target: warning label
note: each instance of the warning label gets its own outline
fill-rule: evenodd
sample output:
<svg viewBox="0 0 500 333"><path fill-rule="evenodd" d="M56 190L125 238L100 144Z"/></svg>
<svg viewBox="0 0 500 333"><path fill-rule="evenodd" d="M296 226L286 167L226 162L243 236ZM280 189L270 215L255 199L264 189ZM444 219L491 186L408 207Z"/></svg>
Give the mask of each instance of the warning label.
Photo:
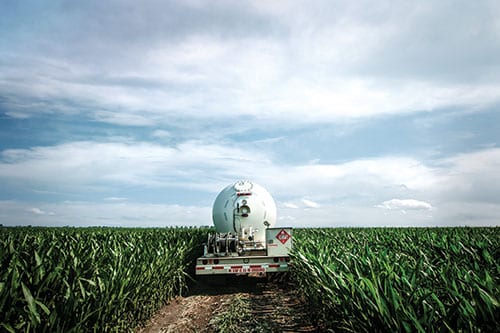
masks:
<svg viewBox="0 0 500 333"><path fill-rule="evenodd" d="M289 240L291 236L283 229L276 235L276 238L283 244L284 244Z"/></svg>

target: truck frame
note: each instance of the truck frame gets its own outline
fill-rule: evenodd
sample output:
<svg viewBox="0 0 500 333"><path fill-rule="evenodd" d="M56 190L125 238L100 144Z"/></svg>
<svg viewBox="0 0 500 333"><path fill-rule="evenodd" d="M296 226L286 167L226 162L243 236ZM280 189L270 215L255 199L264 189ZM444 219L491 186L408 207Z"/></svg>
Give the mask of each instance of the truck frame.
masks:
<svg viewBox="0 0 500 333"><path fill-rule="evenodd" d="M267 273L285 272L289 270L290 260L289 253L293 245L293 229L289 227L283 228L267 228L265 243L252 241L244 241L241 235L230 233L221 233L209 234L207 243L204 246L204 255L197 259L195 271L197 275L248 274L256 274L263 275Z"/></svg>

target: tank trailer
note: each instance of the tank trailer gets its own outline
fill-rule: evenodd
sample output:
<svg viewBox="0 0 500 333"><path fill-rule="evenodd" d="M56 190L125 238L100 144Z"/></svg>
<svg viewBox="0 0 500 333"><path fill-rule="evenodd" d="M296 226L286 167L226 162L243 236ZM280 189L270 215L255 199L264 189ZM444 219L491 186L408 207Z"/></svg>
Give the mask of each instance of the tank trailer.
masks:
<svg viewBox="0 0 500 333"><path fill-rule="evenodd" d="M208 235L207 242L204 246L204 255L196 260L196 275L237 274L261 274L288 271L290 259L289 254L293 243L292 228L284 227L275 227L276 221L276 205L272 197L266 189L255 183L246 180L237 182L224 188L217 196L213 205L212 216L216 232Z"/></svg>

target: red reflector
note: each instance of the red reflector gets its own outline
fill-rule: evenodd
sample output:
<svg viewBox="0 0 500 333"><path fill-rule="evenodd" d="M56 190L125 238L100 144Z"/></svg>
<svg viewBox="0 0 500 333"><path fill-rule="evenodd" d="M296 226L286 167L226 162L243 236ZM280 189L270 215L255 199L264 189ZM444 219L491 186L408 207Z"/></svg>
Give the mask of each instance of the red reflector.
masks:
<svg viewBox="0 0 500 333"><path fill-rule="evenodd" d="M269 264L269 268L278 268L281 266L278 264Z"/></svg>
<svg viewBox="0 0 500 333"><path fill-rule="evenodd" d="M211 268L216 269L224 269L224 266L214 266Z"/></svg>
<svg viewBox="0 0 500 333"><path fill-rule="evenodd" d="M206 268L202 267L196 267L196 270L203 270Z"/></svg>
<svg viewBox="0 0 500 333"><path fill-rule="evenodd" d="M250 265L250 268L260 268L263 266L259 265Z"/></svg>
<svg viewBox="0 0 500 333"><path fill-rule="evenodd" d="M250 192L240 192L236 194L238 195L236 196L249 196L253 194Z"/></svg>
<svg viewBox="0 0 500 333"><path fill-rule="evenodd" d="M231 266L231 269L240 269L244 267L242 265L238 265L236 266Z"/></svg>

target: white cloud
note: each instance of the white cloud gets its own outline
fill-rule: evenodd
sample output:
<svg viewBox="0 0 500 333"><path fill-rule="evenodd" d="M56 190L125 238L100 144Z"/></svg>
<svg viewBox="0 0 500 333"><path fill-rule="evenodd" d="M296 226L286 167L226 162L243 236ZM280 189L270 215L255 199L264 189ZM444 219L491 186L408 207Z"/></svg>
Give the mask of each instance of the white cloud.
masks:
<svg viewBox="0 0 500 333"><path fill-rule="evenodd" d="M207 185L212 186L212 181L233 176L236 178L260 164L265 166L268 162L267 157L260 153L247 151L225 146L195 142L184 142L174 146L165 146L144 142L122 143L102 143L85 141L68 143L50 147L37 147L30 149L12 149L3 151L0 166L0 177L12 180L18 180L44 184L52 188L78 185L89 186L112 184L128 184L144 186L171 186L175 185L207 189Z"/></svg>
<svg viewBox="0 0 500 333"><path fill-rule="evenodd" d="M194 7L184 4L164 4L175 9L175 17L159 16L154 3L136 8L152 25L146 25L126 15L128 10L115 3L116 20L89 26L84 38L55 54L50 47L45 52L21 56L13 50L4 56L8 59L0 71L0 89L7 98L9 116L26 117L44 112L83 113L98 121L120 125L149 126L168 123L173 117L181 115L191 119L232 118L244 115L281 123L286 118L288 124L334 121L385 114L395 114L462 106L478 108L500 102L500 86L496 78L499 49L492 41L498 39L497 19L489 14L498 6L484 1L470 9L476 16L447 3L436 6L434 2L424 2L417 5L382 2L376 8L366 3L335 2L305 3L253 3ZM203 18L188 26L180 24L173 30L169 26L184 16ZM72 45L89 51L88 58L74 57ZM145 34L132 43L128 40L137 34L133 27ZM99 47L106 49L107 61L104 67ZM82 5L81 12L95 11L94 5ZM69 43L76 39L63 33ZM236 21L244 21L243 25L234 24L231 13ZM50 36L45 36L47 45L52 45ZM262 23L255 29L255 22Z"/></svg>
<svg viewBox="0 0 500 333"><path fill-rule="evenodd" d="M452 106L465 106L478 108L500 102L500 90L498 85L490 83L448 83L428 81L420 79L393 79L353 76L342 76L332 79L330 75L294 75L293 79L283 81L283 77L291 70L285 45L280 46L271 41L245 41L231 42L216 39L210 44L219 44L225 53L219 58L202 62L194 62L187 66L200 76L193 85L198 88L184 89L182 80L175 80L173 89L163 89L161 85L172 85L172 81L168 76L164 77L161 70L148 75L148 65L143 65L145 80L158 81L160 86L145 89L138 86L120 85L104 86L98 82L91 84L77 81L69 82L63 77L43 77L13 85L10 80L0 80L0 86L6 94L15 96L16 101L8 115L25 118L49 110L53 112L85 112L96 121L127 126L150 126L168 123L169 119L180 114L193 119L220 118L232 118L244 115L275 122L286 117L288 123L339 121L347 119L373 116L383 114L395 114L419 111L431 111ZM158 55L157 62L175 66ZM262 50L250 54L246 50L257 48ZM178 52L169 45L167 52ZM106 74L95 72L93 76L98 77ZM45 105L41 108L35 106L42 101ZM205 44L191 47L203 49ZM229 65L234 59L238 59L236 64ZM175 58L174 53L166 58Z"/></svg>
<svg viewBox="0 0 500 333"><path fill-rule="evenodd" d="M155 124L154 120L146 114L140 114L133 111L135 110L129 110L125 111L121 110L116 112L108 111L98 111L94 113L94 117L97 121L101 122L127 126L151 126Z"/></svg>
<svg viewBox="0 0 500 333"><path fill-rule="evenodd" d="M125 226L137 227L160 226L199 226L211 224L210 207L153 204L135 203L130 202L124 203L108 203L74 202L49 203L41 204L39 208L29 208L24 202L10 201L0 201L0 223L8 226L23 225L68 226Z"/></svg>
<svg viewBox="0 0 500 333"><path fill-rule="evenodd" d="M500 204L496 202L460 201L448 200L439 205L439 209L433 213L434 217L435 225L440 226L493 226L500 227L499 217L500 215Z"/></svg>
<svg viewBox="0 0 500 333"><path fill-rule="evenodd" d="M43 215L46 213L38 208L31 208L27 210L35 214L39 215Z"/></svg>
<svg viewBox="0 0 500 333"><path fill-rule="evenodd" d="M285 216L279 216L278 219L280 221L294 221L297 219L293 216L287 215Z"/></svg>
<svg viewBox="0 0 500 333"><path fill-rule="evenodd" d="M296 204L289 202L285 202L284 204L283 202L283 207L293 209L297 209L299 208Z"/></svg>
<svg viewBox="0 0 500 333"><path fill-rule="evenodd" d="M391 210L430 210L433 208L432 205L426 202L413 199L393 199L385 201L380 205L375 206L381 208Z"/></svg>
<svg viewBox="0 0 500 333"><path fill-rule="evenodd" d="M439 161L439 166L442 174L442 178L436 190L440 196L455 200L460 200L466 202L496 202L499 196L500 180L500 148L490 148L468 153L461 153L451 157Z"/></svg>
<svg viewBox="0 0 500 333"><path fill-rule="evenodd" d="M52 212L47 212L39 208L35 207L27 209L26 210L36 215L56 215Z"/></svg>
<svg viewBox="0 0 500 333"><path fill-rule="evenodd" d="M113 188L117 186L133 186L170 188L175 187L199 189L213 193L236 179L247 178L264 185L286 201L310 197L320 200L330 200L341 197L373 196L378 197L391 194L391 188L405 186L406 191L421 191L434 188L442 177L437 171L414 159L387 157L368 160L357 160L340 164L324 164L288 165L274 162L272 158L263 152L236 145L221 145L190 141L168 146L143 142L86 142L67 143L55 146L4 150L1 155L0 177L12 181L27 182L42 190L59 191L69 187L74 191L94 191L98 188ZM296 205L316 206L311 200L291 202Z"/></svg>
<svg viewBox="0 0 500 333"><path fill-rule="evenodd" d="M283 203L280 208L297 223L308 223L307 214L327 225L330 218L355 224L360 215L383 225L386 218L396 223L400 216L397 207L422 207L407 214L418 224L430 222L426 203L440 208L431 212L451 221L492 221L492 216L479 211L495 203L500 194L500 149L493 147L431 162L408 156L355 157L343 163L320 163L327 155L312 163L279 161L263 147L270 142L254 140L253 133L265 128L293 129L275 134L284 141L305 123L351 122L358 118L447 109L471 112L500 103L499 25L497 1L480 1L473 4L428 1L401 3L336 1L300 2L266 1L206 3L197 0L186 2L113 3L113 20L105 19L110 3L87 1L76 5L78 9L61 15L57 7L48 8L44 30L17 15L36 14L36 5L17 12L5 5L9 29L0 32L5 48L0 50L0 109L15 122L43 114L47 121L60 120L60 115L78 116L77 137L81 139L80 129L98 121L110 132L131 129L131 137L139 137L149 130L149 137L176 144L165 145L108 137L106 142L72 141L73 135L52 146L2 150L0 158L0 178L6 187L36 188L38 196L64 197L68 193L107 198L95 211L110 220L137 216L125 206L110 206L124 203L113 195L127 195L127 204L134 202L134 190L169 189L194 190L211 194L238 178L249 178L265 186ZM21 213L42 218L62 207L24 205ZM197 130L204 125L223 123L248 141L224 137L217 125L204 126L213 133ZM93 204L69 204L73 212L82 213ZM169 213L177 208L152 206L153 210ZM412 202L386 198L419 198L426 201ZM110 208L120 208L115 217L107 213ZM198 138L204 141L183 141L180 137ZM94 222L99 216L87 215ZM146 207L130 205L141 211Z"/></svg>
<svg viewBox="0 0 500 333"><path fill-rule="evenodd" d="M292 219L287 219L286 222L279 222L283 225L287 224L293 227L368 227L423 226L434 226L443 221L437 220L432 216L430 216L428 211L420 210L412 211L411 214L403 215L398 211L383 210L372 206L353 204L345 205L327 204L315 209L287 210L283 209L279 211L280 215L294 218ZM453 226L453 223L448 224Z"/></svg>
<svg viewBox="0 0 500 333"><path fill-rule="evenodd" d="M167 138L171 137L171 133L169 131L163 130L155 130L152 134L153 137L160 138L160 139Z"/></svg>
<svg viewBox="0 0 500 333"><path fill-rule="evenodd" d="M113 202L127 201L127 198L121 197L108 197L103 200Z"/></svg>
<svg viewBox="0 0 500 333"><path fill-rule="evenodd" d="M309 165L296 167L300 172L293 168L286 170L287 179L277 180L278 184L273 183L279 194L289 193L301 195L312 195L321 198L322 202L328 203L303 215L302 210L282 208L282 214L296 217L297 225L312 223L322 225L339 226L397 226L416 225L420 226L485 225L500 225L498 218L500 207L496 199L500 196L500 148L490 148L474 152L458 154L453 157L434 161L432 168L415 159L389 157L367 160L358 160L336 165ZM426 199L401 199L402 196L408 198L416 197ZM383 201L388 196L395 199ZM401 212L408 212L402 219ZM279 187L285 183L289 188Z"/></svg>
<svg viewBox="0 0 500 333"><path fill-rule="evenodd" d="M20 119L26 119L31 118L32 115L29 113L25 113L21 111L8 111L4 113L11 118Z"/></svg>
<svg viewBox="0 0 500 333"><path fill-rule="evenodd" d="M280 206L286 210L292 210L303 209L308 210L312 208L319 208L320 206L319 204L309 199L305 198L300 198L302 199L296 199L291 201L285 202Z"/></svg>
<svg viewBox="0 0 500 333"><path fill-rule="evenodd" d="M102 207L117 207L117 219L125 219L125 215L135 216L132 210L136 190L146 191L150 189L191 190L206 194L206 205L210 206L210 198L229 183L241 178L253 180L267 188L280 204L281 215L295 217L298 224L305 222L302 212L306 209L320 221L327 221L333 212L342 211L357 215L355 207L366 207L367 218L375 211L385 212L390 215L378 214L379 224L383 224L383 217L389 218L392 211L413 211L423 223L432 224L434 220L428 213L432 207L440 207L436 211L432 208L433 216L461 216L461 219L441 223L461 223L465 221L474 221L473 216L483 216L484 212L473 210L487 203L494 205L495 198L500 197L499 187L500 148L493 148L460 155L435 162L433 168L414 158L394 157L355 160L338 164L288 165L276 162L265 153L239 146L208 144L200 142L189 141L170 146L141 142L116 143L76 142L49 147L6 150L1 153L0 176L6 183L20 187L35 188L41 193L71 192L89 197L101 192L110 195ZM23 209L41 217L44 211L59 213L56 209L28 206ZM127 203L121 203L122 197L114 196L110 193L119 193L127 196ZM472 210L466 214L462 208L467 203ZM102 208L101 213L109 217L108 211ZM184 197L179 203L190 205ZM355 221L354 217L346 217L345 221ZM448 207L448 212L444 215L442 207ZM395 199L384 201L388 196ZM480 221L489 221L487 216ZM422 198L417 200L400 198ZM130 193L131 184L135 190Z"/></svg>
<svg viewBox="0 0 500 333"><path fill-rule="evenodd" d="M308 208L317 208L321 206L317 203L311 200L303 198L302 200L301 198L301 202Z"/></svg>
<svg viewBox="0 0 500 333"><path fill-rule="evenodd" d="M287 196L291 200L298 197L311 197L317 200L337 200L341 198L356 198L364 200L372 198L382 198L387 195L415 193L432 189L441 181L442 176L437 169L432 168L413 158L393 157L388 156L374 159L363 159L337 164L316 164L279 166L271 164L264 168L264 172L256 173L253 178L264 184L268 185L274 192ZM293 202L297 204L305 204L302 202Z"/></svg>

